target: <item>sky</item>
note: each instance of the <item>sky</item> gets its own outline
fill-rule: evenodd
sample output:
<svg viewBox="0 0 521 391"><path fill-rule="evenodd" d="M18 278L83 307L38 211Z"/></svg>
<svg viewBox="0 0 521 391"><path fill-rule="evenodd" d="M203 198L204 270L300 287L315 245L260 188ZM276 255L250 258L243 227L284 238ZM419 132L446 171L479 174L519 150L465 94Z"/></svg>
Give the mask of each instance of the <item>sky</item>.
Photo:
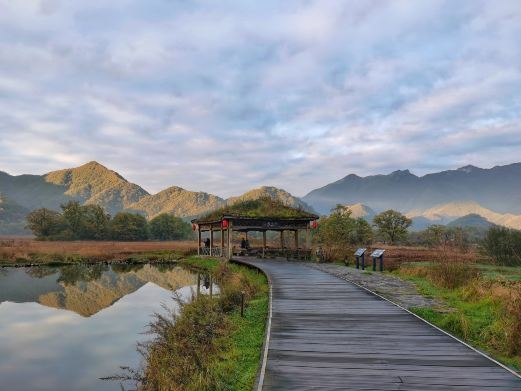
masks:
<svg viewBox="0 0 521 391"><path fill-rule="evenodd" d="M31 173L39 174L96 160L153 193L172 185L229 197L265 184L281 187L299 196L351 173L366 175L409 169L418 175L471 164L485 167L521 161L521 0L464 1L306 0L221 0L217 1L187 0L0 0L0 170L13 174Z"/></svg>

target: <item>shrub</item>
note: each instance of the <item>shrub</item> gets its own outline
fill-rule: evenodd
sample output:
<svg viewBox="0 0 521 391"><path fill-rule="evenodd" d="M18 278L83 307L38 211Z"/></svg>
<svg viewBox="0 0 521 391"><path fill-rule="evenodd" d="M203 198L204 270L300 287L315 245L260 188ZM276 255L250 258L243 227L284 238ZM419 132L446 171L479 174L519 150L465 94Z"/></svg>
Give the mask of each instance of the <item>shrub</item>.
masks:
<svg viewBox="0 0 521 391"><path fill-rule="evenodd" d="M174 240L187 239L192 236L192 232L190 224L189 224L180 218L165 213L157 216L150 221L149 224L150 235L152 239L163 240Z"/></svg>
<svg viewBox="0 0 521 391"><path fill-rule="evenodd" d="M146 219L142 215L131 213L119 212L121 213L116 214L110 225L111 234L112 238L116 240L127 241L146 240L148 236Z"/></svg>
<svg viewBox="0 0 521 391"><path fill-rule="evenodd" d="M491 227L488 231L481 243L481 248L484 253L494 259L498 264L503 265L512 266L521 265L521 231L500 227Z"/></svg>
<svg viewBox="0 0 521 391"><path fill-rule="evenodd" d="M224 315L219 302L202 295L188 304L184 304L178 301L182 307L179 315L172 310L167 316L157 315L155 320L150 326L150 332L156 335L155 339L149 344L143 345L147 362L141 381L141 390L160 390L185 391L214 390L219 381L219 375L215 370L215 363L228 348L226 338L230 331L230 326Z"/></svg>
<svg viewBox="0 0 521 391"><path fill-rule="evenodd" d="M323 248L324 260L329 261L336 259L343 259L347 254L351 254L354 246L358 244L370 244L373 238L373 233L370 225L365 220L352 218L350 210L341 205L337 205L332 211L331 216L321 218L319 222L317 231L314 235L314 241Z"/></svg>
<svg viewBox="0 0 521 391"><path fill-rule="evenodd" d="M429 270L428 278L435 284L440 287L451 289L454 289L466 285L479 277L480 274L477 268L472 264L454 259L447 258L442 256L432 266Z"/></svg>
<svg viewBox="0 0 521 391"><path fill-rule="evenodd" d="M521 292L518 290L514 291L511 291L511 295L510 299L507 303L506 308L506 315L507 319L506 330L506 336L508 343L508 353L511 355L517 355L521 354Z"/></svg>

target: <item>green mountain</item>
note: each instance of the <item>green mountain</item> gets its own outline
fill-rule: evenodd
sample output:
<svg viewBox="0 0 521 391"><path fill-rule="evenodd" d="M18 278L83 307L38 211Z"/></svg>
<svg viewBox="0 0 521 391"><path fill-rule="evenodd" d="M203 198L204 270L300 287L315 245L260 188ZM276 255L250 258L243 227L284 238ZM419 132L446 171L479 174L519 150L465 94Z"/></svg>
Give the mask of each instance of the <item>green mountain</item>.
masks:
<svg viewBox="0 0 521 391"><path fill-rule="evenodd" d="M24 229L25 225L25 217L29 211L28 209L22 206L17 204L0 193L0 234L11 234L16 235L29 233Z"/></svg>
<svg viewBox="0 0 521 391"><path fill-rule="evenodd" d="M99 204L112 214L122 210L148 194L145 190L138 186L129 182L117 173L96 162L90 162L79 167L56 171L43 175L27 175L13 176L0 171L0 191L8 198L16 201L19 205L31 210L42 207L58 210L61 203L71 200L76 200L86 204Z"/></svg>
<svg viewBox="0 0 521 391"><path fill-rule="evenodd" d="M179 187L173 186L153 195L147 195L129 206L129 209L145 213L149 219L153 218L162 213L167 213L172 214L178 217L192 217L200 215L219 208L225 204L225 200L217 196L202 192L197 192L189 191Z"/></svg>
<svg viewBox="0 0 521 391"><path fill-rule="evenodd" d="M424 210L438 205L460 200L467 200L476 202L486 208L502 213L521 214L521 163L512 164L485 169L472 166L467 166L454 170L450 170L419 176L414 175L408 170L399 170L386 175L374 175L363 177L351 174L337 181L315 190L306 195L303 200L320 212L326 213L337 204L347 204L364 203L379 211L394 209L404 212L415 210Z"/></svg>
<svg viewBox="0 0 521 391"><path fill-rule="evenodd" d="M49 173L44 176L46 182L64 188L64 195L73 199L79 200L82 204L95 204L103 206L108 213L114 214L128 207L142 198L150 194L138 185L129 182L118 173L109 169L98 163L93 161L76 168L60 170Z"/></svg>
<svg viewBox="0 0 521 391"><path fill-rule="evenodd" d="M517 215L508 213L499 213L486 208L475 202L471 201L452 202L440 205L421 211L413 210L406 214L411 219L422 218L430 224L451 224L454 220L465 217L467 222L469 222L468 216L478 216L490 223L516 229L521 229L521 215ZM477 225L483 225L482 223Z"/></svg>
<svg viewBox="0 0 521 391"><path fill-rule="evenodd" d="M477 214L470 214L465 216L464 216L457 219L448 224L449 227L474 228L485 230L489 229L491 227L495 225L489 221L485 218Z"/></svg>
<svg viewBox="0 0 521 391"><path fill-rule="evenodd" d="M139 186L128 181L119 174L94 161L78 167L60 170L43 175L27 175L13 176L0 171L0 193L3 193L3 207L0 211L0 234L9 234L22 233L27 213L36 208L45 207L56 210L60 210L60 204L70 200L77 200L83 204L97 204L103 207L112 215L123 210L142 213L150 219L162 213L166 213L185 218L194 218L239 201L270 197L292 207L299 207L307 211L314 212L311 207L298 198L283 190L273 187L263 187L246 192L242 195L225 200L215 195L187 190L174 186L152 195Z"/></svg>

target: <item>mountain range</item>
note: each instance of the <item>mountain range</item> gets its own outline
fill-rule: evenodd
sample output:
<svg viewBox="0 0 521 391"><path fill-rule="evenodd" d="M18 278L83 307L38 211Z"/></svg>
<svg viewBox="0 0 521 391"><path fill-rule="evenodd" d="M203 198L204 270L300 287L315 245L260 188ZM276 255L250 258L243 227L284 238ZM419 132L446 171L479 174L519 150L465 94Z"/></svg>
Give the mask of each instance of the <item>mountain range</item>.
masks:
<svg viewBox="0 0 521 391"><path fill-rule="evenodd" d="M0 171L0 234L15 234L24 233L25 217L30 210L41 207L59 210L59 205L69 200L77 200L83 204L99 204L112 214L122 211L131 211L144 214L150 219L162 213L168 213L188 219L239 201L268 197L282 201L287 205L326 214L338 204L347 205L354 217L363 217L370 221L375 214L384 210L393 209L406 213L414 221L413 229L422 229L431 224L477 224L483 226L494 224L521 229L521 163L484 169L472 166L420 176L416 176L407 170L396 171L387 175L375 175L363 177L353 174L348 175L342 179L310 192L301 199L280 188L264 186L227 199L212 194L187 190L174 185L153 195L138 185L128 181L118 173L94 161L78 167L60 170L41 175L22 175L16 176Z"/></svg>
<svg viewBox="0 0 521 391"><path fill-rule="evenodd" d="M337 204L350 204L363 203L378 211L380 210L393 209L405 212L416 210L425 210L435 206L458 201L471 201L476 202L482 206L500 213L521 214L521 162L503 166L497 166L490 169L484 169L472 166L467 166L454 170L449 170L426 175L420 177L413 174L408 170L400 170L387 175L375 175L363 177L351 174L337 181L312 191L303 197L304 201L313 206L319 213L326 213Z"/></svg>
<svg viewBox="0 0 521 391"><path fill-rule="evenodd" d="M83 204L99 204L109 213L113 215L121 211L129 211L143 214L150 219L162 213L167 213L187 219L198 216L235 202L266 197L277 199L290 206L312 211L311 207L301 200L282 189L266 186L251 190L239 196L226 199L208 193L190 191L174 185L156 194L150 194L141 187L128 181L118 173L96 162L92 161L79 167L60 170L41 175L25 175L13 176L0 171L0 234L18 234L29 233L24 231L25 217L31 210L42 207L59 210L61 204L70 200L76 200Z"/></svg>

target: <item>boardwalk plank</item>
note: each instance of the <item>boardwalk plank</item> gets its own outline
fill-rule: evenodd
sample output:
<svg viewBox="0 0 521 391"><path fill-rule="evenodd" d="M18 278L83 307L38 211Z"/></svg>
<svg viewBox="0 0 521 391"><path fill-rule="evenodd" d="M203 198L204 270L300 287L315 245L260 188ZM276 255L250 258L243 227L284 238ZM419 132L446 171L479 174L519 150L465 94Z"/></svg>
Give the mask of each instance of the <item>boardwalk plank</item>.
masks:
<svg viewBox="0 0 521 391"><path fill-rule="evenodd" d="M263 391L280 390L309 390L438 391L521 390L521 380L497 364L396 306L356 286L336 277L298 263L293 263L280 260L259 260L240 257L239 261L254 265L264 270L270 277L272 284L272 324Z"/></svg>

